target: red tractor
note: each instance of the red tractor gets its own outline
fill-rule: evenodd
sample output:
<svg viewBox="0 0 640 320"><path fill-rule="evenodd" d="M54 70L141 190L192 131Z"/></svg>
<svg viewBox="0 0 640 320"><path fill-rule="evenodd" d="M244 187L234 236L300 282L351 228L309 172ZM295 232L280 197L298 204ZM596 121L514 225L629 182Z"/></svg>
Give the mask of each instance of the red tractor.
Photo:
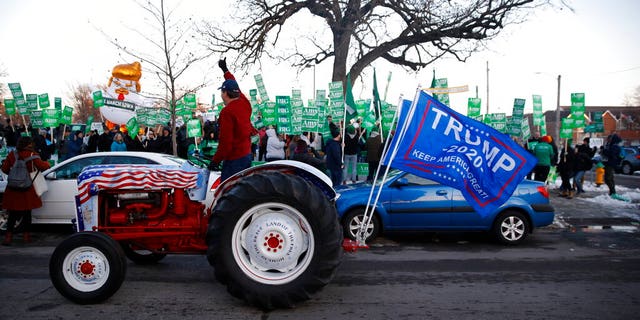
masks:
<svg viewBox="0 0 640 320"><path fill-rule="evenodd" d="M128 258L138 264L156 263L168 254L206 254L209 262L214 267L216 279L226 286L231 294L259 308L267 309L292 307L328 284L341 260L342 233L335 209L336 194L328 177L311 166L295 161L277 161L248 169L220 183L219 174L191 165L179 167L156 165L124 166L89 166L78 176L77 215L77 231L59 244L50 259L50 277L56 289L65 297L79 304L98 303L112 296L120 287L125 277Z"/></svg>

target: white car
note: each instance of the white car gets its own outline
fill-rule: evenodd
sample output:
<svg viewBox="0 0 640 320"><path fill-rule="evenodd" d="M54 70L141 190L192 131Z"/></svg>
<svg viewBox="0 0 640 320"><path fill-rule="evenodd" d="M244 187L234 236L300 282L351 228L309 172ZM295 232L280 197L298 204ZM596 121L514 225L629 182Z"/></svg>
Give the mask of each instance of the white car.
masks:
<svg viewBox="0 0 640 320"><path fill-rule="evenodd" d="M43 172L48 185L48 191L42 195L43 207L32 210L32 224L71 224L76 215L75 195L77 194L77 177L84 168L90 165L127 164L153 164L182 166L187 164L187 160L171 155L147 152L102 152L82 154L59 163ZM8 215L4 210L0 215L0 229L5 231ZM0 193L4 193L6 185L6 179L0 182ZM20 221L15 224L19 225Z"/></svg>

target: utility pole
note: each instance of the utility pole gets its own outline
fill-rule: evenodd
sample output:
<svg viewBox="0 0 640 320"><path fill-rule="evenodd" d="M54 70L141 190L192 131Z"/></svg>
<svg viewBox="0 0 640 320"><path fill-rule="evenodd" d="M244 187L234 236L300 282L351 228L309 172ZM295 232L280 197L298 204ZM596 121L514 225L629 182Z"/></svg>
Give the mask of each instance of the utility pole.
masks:
<svg viewBox="0 0 640 320"><path fill-rule="evenodd" d="M486 113L488 116L489 112L489 63L487 60L486 65L486 71L487 85L487 89L486 106Z"/></svg>
<svg viewBox="0 0 640 320"><path fill-rule="evenodd" d="M556 124L555 131L555 135L554 140L559 141L560 137L560 125L561 127L560 118L560 102L561 82L561 75L558 75L557 80L557 102L555 118L555 126Z"/></svg>

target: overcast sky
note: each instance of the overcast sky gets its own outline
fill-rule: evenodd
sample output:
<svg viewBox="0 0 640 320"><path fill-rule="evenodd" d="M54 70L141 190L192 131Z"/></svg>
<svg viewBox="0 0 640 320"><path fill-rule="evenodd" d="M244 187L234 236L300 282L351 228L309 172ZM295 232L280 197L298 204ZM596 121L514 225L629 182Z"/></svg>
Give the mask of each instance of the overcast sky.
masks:
<svg viewBox="0 0 640 320"><path fill-rule="evenodd" d="M640 23L637 16L640 11L640 0L581 0L571 3L576 12L550 10L531 15L529 22L509 27L489 45L489 50L475 55L466 63L445 59L437 62L415 75L381 61L375 62L380 90L384 91L387 74L393 72L386 100L394 104L400 95L412 98L418 85L429 86L434 67L438 78L448 78L449 86L469 85L470 91L451 95L451 107L466 115L467 98L475 96L477 86L479 96L482 100L482 111L486 113L487 81L487 62L489 67L489 112L505 112L510 115L515 97L526 99L526 112L532 111L531 94L541 94L544 111L556 108L557 76L561 74L561 105L569 105L571 92L585 92L587 106L617 106L622 104L624 96L640 85ZM65 102L70 86L80 84L106 84L114 65L135 60L119 58L115 49L93 26L101 27L109 34L124 40L130 37L130 32L123 25L135 27L141 23L143 15L135 4L128 0L92 1L70 0L45 1L27 0L1 0L0 5L0 63L10 75L0 79L1 83L20 82L25 93L49 93L49 97L60 96ZM311 98L313 85L314 71L309 69L298 75L285 65L277 65L267 62L239 81L243 91L254 88L253 74L261 72L270 96L290 94L292 87L301 89L304 99ZM179 14L192 15L196 18L214 19L229 10L229 1L166 1L171 7L179 2ZM317 89L326 88L330 78L331 65L326 63L315 68L315 84ZM372 70L365 70L364 87L358 82L354 87L355 98L371 98ZM222 79L216 67L212 76L213 84L197 93L199 100L208 103ZM144 88L146 77L151 76L143 74L141 81Z"/></svg>

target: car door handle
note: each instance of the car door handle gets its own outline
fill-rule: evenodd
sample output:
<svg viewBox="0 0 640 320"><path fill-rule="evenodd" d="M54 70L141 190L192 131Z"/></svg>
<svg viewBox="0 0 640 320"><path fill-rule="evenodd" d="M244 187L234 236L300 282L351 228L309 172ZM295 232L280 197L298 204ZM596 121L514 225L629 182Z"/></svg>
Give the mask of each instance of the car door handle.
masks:
<svg viewBox="0 0 640 320"><path fill-rule="evenodd" d="M437 195L443 196L448 194L449 193L445 190L437 190L436 192L436 196Z"/></svg>

